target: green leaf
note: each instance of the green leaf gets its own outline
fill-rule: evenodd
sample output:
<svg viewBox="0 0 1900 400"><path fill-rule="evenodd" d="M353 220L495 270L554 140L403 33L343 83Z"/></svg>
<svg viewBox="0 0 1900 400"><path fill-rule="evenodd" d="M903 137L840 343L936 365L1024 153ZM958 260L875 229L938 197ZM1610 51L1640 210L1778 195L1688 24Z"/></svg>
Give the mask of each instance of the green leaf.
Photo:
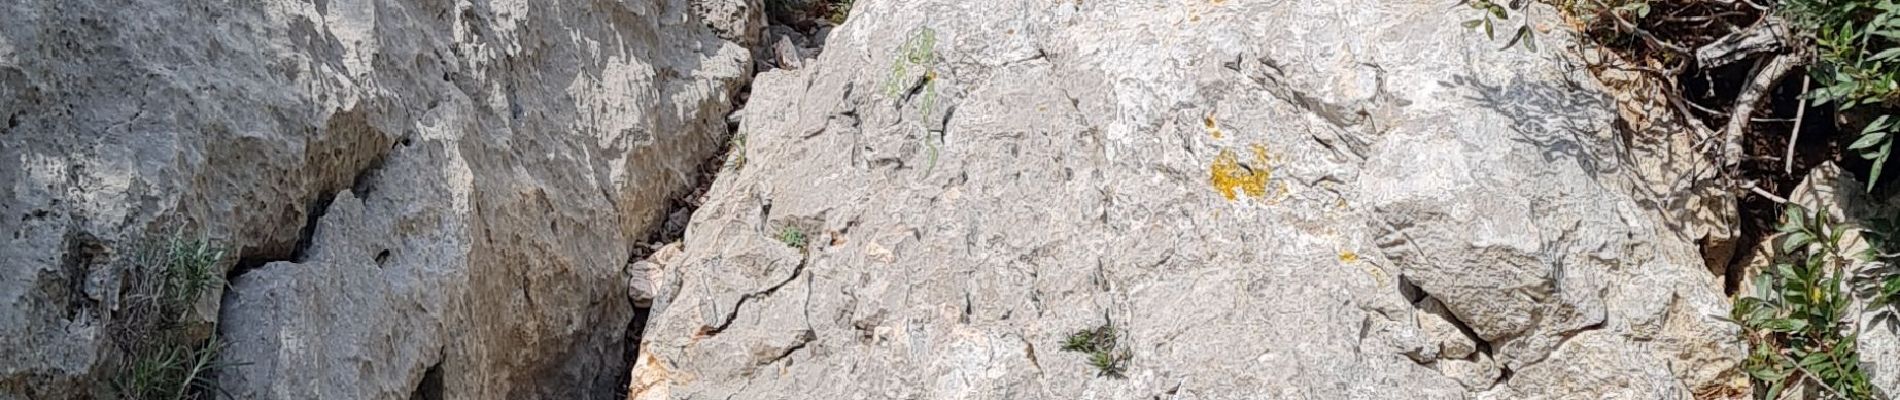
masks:
<svg viewBox="0 0 1900 400"><path fill-rule="evenodd" d="M1462 23L1463 27L1469 29L1473 29L1478 27L1485 22L1481 19L1471 19L1473 20L1466 21Z"/></svg>
<svg viewBox="0 0 1900 400"><path fill-rule="evenodd" d="M1888 49L1876 54L1869 59L1875 61L1891 59L1898 57L1900 57L1900 47Z"/></svg>
<svg viewBox="0 0 1900 400"><path fill-rule="evenodd" d="M1794 251L1814 242L1815 238L1808 232L1794 232L1783 238L1781 249L1782 253L1792 253Z"/></svg>
<svg viewBox="0 0 1900 400"><path fill-rule="evenodd" d="M1529 31L1529 26L1521 27L1513 34L1511 39L1505 45L1500 48L1500 50L1507 49L1516 45L1524 38Z"/></svg>
<svg viewBox="0 0 1900 400"><path fill-rule="evenodd" d="M1882 170L1889 157L1893 142L1889 141L1881 146L1877 157L1874 158L1873 164L1868 181L1866 190L1871 192L1879 181Z"/></svg>
<svg viewBox="0 0 1900 400"><path fill-rule="evenodd" d="M1807 225L1805 208L1798 205L1790 205L1784 208L1783 224L1779 226L1781 232L1796 232L1804 229Z"/></svg>
<svg viewBox="0 0 1900 400"><path fill-rule="evenodd" d="M1495 40L1494 27L1492 22L1491 17L1487 16L1484 20L1484 29L1488 39Z"/></svg>
<svg viewBox="0 0 1900 400"><path fill-rule="evenodd" d="M1884 131L1872 131L1874 132L1865 133L1857 140L1850 145L1847 149L1856 150L1870 148L1888 141L1888 133Z"/></svg>
<svg viewBox="0 0 1900 400"><path fill-rule="evenodd" d="M1882 115L1863 129L1863 134L1870 132L1881 131L1885 131L1891 124L1890 115Z"/></svg>
<svg viewBox="0 0 1900 400"><path fill-rule="evenodd" d="M1808 325L1807 321L1798 319L1778 319L1770 322L1767 326L1770 330L1785 333L1796 333L1806 329Z"/></svg>

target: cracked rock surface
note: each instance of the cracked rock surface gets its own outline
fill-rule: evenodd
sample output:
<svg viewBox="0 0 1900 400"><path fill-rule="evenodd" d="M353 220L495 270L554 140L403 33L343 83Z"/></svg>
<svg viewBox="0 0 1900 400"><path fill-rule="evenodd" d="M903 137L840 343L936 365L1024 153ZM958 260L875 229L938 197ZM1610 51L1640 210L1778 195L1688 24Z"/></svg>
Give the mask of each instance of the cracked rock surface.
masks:
<svg viewBox="0 0 1900 400"><path fill-rule="evenodd" d="M859 0L849 21L830 33L823 53L798 68L758 76L741 124L743 165L723 173L687 229L683 249L653 286L653 313L629 389L630 398L1314 399L1600 398L1677 399L1734 393L1741 348L1719 285L1691 240L1669 233L1665 213L1643 206L1609 95L1559 51L1507 51L1458 25L1465 18L1436 1L1060 1ZM1099 375L1084 355L1059 350L1069 333L1111 323L1130 357L1122 378ZM1558 28L1538 37L1546 50L1570 45L1568 34ZM788 229L806 234L803 250L779 240Z"/></svg>
<svg viewBox="0 0 1900 400"><path fill-rule="evenodd" d="M223 390L245 399L540 398L613 398L624 388L626 327L633 314L624 269L633 246L665 219L665 199L690 188L689 175L724 142L732 97L748 82L762 18L757 0L409 1L405 0L239 1L155 0L45 1L0 4L0 242L0 380L0 399L100 398L125 360L113 341L127 300L123 291L138 244L176 234L227 244L237 266L227 292L209 294L200 321L221 320Z"/></svg>

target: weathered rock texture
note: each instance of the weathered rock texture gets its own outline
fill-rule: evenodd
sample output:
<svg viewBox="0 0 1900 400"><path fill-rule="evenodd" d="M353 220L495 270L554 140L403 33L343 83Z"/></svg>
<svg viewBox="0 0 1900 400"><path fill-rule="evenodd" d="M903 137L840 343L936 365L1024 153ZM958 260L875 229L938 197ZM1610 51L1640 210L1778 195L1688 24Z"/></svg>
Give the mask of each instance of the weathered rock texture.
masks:
<svg viewBox="0 0 1900 400"><path fill-rule="evenodd" d="M277 1L14 1L0 8L0 237L0 398L51 399L97 395L123 359L108 336L122 307L130 250L141 241L177 234L215 238L245 258L224 298L220 331L229 344L220 383L237 398L606 398L623 389L625 329L632 315L623 270L634 243L664 217L665 198L685 189L695 167L724 140L731 96L747 82L762 18L756 0L620 0L500 1L327 0Z"/></svg>
<svg viewBox="0 0 1900 400"><path fill-rule="evenodd" d="M724 174L687 230L683 254L665 270L630 392L632 398L973 398L977 399L1166 398L1590 398L1677 399L1734 393L1741 350L1719 287L1691 240L1675 233L1644 191L1616 128L1613 99L1560 53L1568 34L1540 23L1542 51L1507 51L1458 25L1468 17L1437 1L1060 1L860 0L850 21L831 34L821 55L798 69L760 75L739 131L747 136L743 168ZM1083 355L1058 350L1067 334L1106 323L1116 325L1130 357L1125 380L1100 376ZM808 250L793 249L778 239L787 228L808 233Z"/></svg>

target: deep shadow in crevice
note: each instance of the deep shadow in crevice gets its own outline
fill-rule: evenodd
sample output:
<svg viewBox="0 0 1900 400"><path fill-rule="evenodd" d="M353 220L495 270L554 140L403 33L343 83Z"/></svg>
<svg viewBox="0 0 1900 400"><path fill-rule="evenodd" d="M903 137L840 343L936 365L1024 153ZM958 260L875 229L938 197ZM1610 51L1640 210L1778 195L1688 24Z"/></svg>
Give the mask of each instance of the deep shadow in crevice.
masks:
<svg viewBox="0 0 1900 400"><path fill-rule="evenodd" d="M444 384L441 361L439 361L427 369L422 379L409 397L412 400L440 400L444 398L444 393L445 389Z"/></svg>
<svg viewBox="0 0 1900 400"><path fill-rule="evenodd" d="M231 270L226 273L225 282L233 282L242 275L262 267L272 262L301 262L305 260L307 250L311 246L319 220L326 214L336 195L333 191L319 196L309 201L305 220L299 230L298 238L294 246L288 254L275 252L247 252L241 255Z"/></svg>

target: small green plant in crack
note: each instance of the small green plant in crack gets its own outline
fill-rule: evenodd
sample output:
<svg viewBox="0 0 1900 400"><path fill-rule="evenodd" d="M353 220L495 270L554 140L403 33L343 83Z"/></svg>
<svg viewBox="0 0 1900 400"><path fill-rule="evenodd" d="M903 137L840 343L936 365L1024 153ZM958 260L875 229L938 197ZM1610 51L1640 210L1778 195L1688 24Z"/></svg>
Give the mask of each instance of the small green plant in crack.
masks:
<svg viewBox="0 0 1900 400"><path fill-rule="evenodd" d="M1088 363L1097 369L1098 375L1114 378L1122 378L1125 371L1126 364L1131 357L1128 351L1119 346L1119 333L1110 323L1095 328L1078 331L1068 336L1061 347L1061 351L1082 353L1088 356Z"/></svg>
<svg viewBox="0 0 1900 400"><path fill-rule="evenodd" d="M1825 211L1813 212L1792 204L1787 206L1782 223L1778 227L1781 237L1774 266L1757 276L1754 296L1739 299L1732 310L1734 319L1741 324L1750 348L1743 368L1758 388L1766 388L1766 398L1777 398L1787 388L1815 384L1834 397L1856 399L1873 398L1874 389L1859 363L1855 339L1858 327L1850 322L1854 317L1849 311L1852 300L1841 288L1847 269L1858 255L1842 254L1842 239L1846 230L1832 222Z"/></svg>
<svg viewBox="0 0 1900 400"><path fill-rule="evenodd" d="M226 250L208 240L189 240L177 235L148 243L136 254L128 305L121 326L115 328L113 336L129 359L114 380L117 397L128 399L186 399L213 398L218 392L212 372L228 365L217 360L223 345L213 334L208 339L202 331L216 331L211 327L202 327L196 335L186 319L196 303L210 291L224 284L221 267L226 260Z"/></svg>
<svg viewBox="0 0 1900 400"><path fill-rule="evenodd" d="M175 237L167 240L163 247L163 259L156 262L162 266L163 286L162 307L174 312L182 313L209 289L224 283L219 264L225 259L225 251L207 240L188 240Z"/></svg>
<svg viewBox="0 0 1900 400"><path fill-rule="evenodd" d="M787 246L803 251L807 248L807 235L800 229L793 226L786 226L781 229L778 235L778 240Z"/></svg>
<svg viewBox="0 0 1900 400"><path fill-rule="evenodd" d="M724 166L733 171L737 171L742 170L746 163L746 135L742 133L733 133L728 140L727 149L728 154Z"/></svg>
<svg viewBox="0 0 1900 400"><path fill-rule="evenodd" d="M825 0L827 15L827 19L834 25L841 25L848 19L851 10L854 5L854 0Z"/></svg>
<svg viewBox="0 0 1900 400"><path fill-rule="evenodd" d="M214 336L201 346L195 348L171 345L156 346L136 355L127 373L121 377L119 397L126 399L180 399L213 398L220 390L210 372L232 365L216 360L224 344Z"/></svg>

